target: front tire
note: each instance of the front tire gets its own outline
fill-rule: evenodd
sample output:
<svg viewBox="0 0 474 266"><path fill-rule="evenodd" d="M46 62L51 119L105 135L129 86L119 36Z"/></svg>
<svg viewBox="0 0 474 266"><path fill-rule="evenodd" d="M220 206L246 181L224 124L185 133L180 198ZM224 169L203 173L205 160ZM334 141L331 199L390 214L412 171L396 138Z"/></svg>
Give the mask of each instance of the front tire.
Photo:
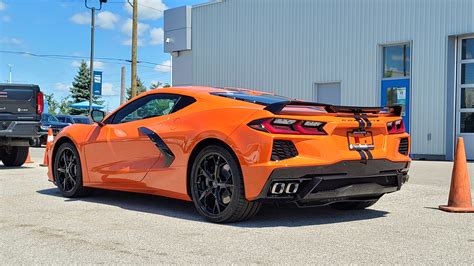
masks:
<svg viewBox="0 0 474 266"><path fill-rule="evenodd" d="M2 151L0 156L2 161L5 166L10 167L17 167L22 166L25 162L27 158L28 154L28 147L18 146L14 146L10 147L4 147Z"/></svg>
<svg viewBox="0 0 474 266"><path fill-rule="evenodd" d="M339 210L359 210L367 208L375 204L379 199L375 199L371 200L361 201L356 201L350 202L352 201L344 202L337 202L330 205L332 207Z"/></svg>
<svg viewBox="0 0 474 266"><path fill-rule="evenodd" d="M59 190L63 196L71 198L84 196L88 191L83 185L82 172L81 163L78 151L72 143L64 142L58 149L55 155L53 166L53 170L54 174L55 182Z"/></svg>
<svg viewBox="0 0 474 266"><path fill-rule="evenodd" d="M247 220L257 213L261 205L259 202L250 202L245 199L242 174L237 159L226 149L220 146L212 145L203 149L197 156L193 162L190 179L189 178L192 199L198 212L208 220L217 223L227 223Z"/></svg>

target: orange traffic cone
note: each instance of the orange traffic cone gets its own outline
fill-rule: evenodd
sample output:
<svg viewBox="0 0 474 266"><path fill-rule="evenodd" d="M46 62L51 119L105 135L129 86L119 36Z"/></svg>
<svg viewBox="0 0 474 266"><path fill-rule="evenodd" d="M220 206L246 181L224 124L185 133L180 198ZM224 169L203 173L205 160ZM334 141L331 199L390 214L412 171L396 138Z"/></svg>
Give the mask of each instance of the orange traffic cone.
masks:
<svg viewBox="0 0 474 266"><path fill-rule="evenodd" d="M449 212L474 212L474 209L472 203L470 184L469 180L465 150L463 138L459 137L458 139L453 169L452 176L450 191L449 196L448 205L440 205L439 209Z"/></svg>
<svg viewBox="0 0 474 266"><path fill-rule="evenodd" d="M33 163L35 162L31 160L30 155L29 149L28 147L28 152L27 157L25 163Z"/></svg>
<svg viewBox="0 0 474 266"><path fill-rule="evenodd" d="M43 162L40 166L47 167L49 164L49 160L48 153L52 144L54 140L54 138L53 133L51 128L48 129L48 134L47 139L45 152Z"/></svg>

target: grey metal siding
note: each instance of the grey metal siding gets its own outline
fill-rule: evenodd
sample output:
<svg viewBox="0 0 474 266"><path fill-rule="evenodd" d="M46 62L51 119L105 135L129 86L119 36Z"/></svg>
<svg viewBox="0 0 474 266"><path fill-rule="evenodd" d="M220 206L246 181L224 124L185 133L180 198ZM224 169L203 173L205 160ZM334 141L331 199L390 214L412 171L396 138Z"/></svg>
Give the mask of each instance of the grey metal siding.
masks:
<svg viewBox="0 0 474 266"><path fill-rule="evenodd" d="M380 45L388 43L412 42L412 69L411 89L412 97L411 116L412 138L412 152L419 154L445 154L446 97L447 36L474 32L474 1L470 0L226 0L221 3L194 7L192 11L192 34L193 84L252 88L309 100L313 99L313 83L332 82L341 82L342 104L359 105L379 105L380 97L381 58ZM426 137L430 132L432 136L431 141Z"/></svg>

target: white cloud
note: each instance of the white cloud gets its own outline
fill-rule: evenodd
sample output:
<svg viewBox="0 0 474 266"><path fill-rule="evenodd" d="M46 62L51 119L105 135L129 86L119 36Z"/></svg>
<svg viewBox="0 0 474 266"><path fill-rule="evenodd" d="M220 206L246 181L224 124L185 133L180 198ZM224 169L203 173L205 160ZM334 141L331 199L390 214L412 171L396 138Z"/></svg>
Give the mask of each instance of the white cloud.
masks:
<svg viewBox="0 0 474 266"><path fill-rule="evenodd" d="M124 45L131 46L132 44L132 39L130 38L127 39L122 41L122 45ZM143 46L144 44L144 43L143 39L137 39L137 45L139 46Z"/></svg>
<svg viewBox="0 0 474 266"><path fill-rule="evenodd" d="M152 28L150 31L151 42L150 43L154 45L156 45L163 44L164 40L164 32L162 28Z"/></svg>
<svg viewBox="0 0 474 266"><path fill-rule="evenodd" d="M171 67L171 60L164 60L160 65L156 65L154 69L154 70L159 72L166 73L171 72L172 68Z"/></svg>
<svg viewBox="0 0 474 266"><path fill-rule="evenodd" d="M114 29L119 20L119 16L109 11L105 11L98 13L98 14L95 22L97 27L100 27L104 29ZM75 14L70 18L74 23L82 25L87 25L91 23L91 18L89 13L87 12L83 12L81 13L77 13Z"/></svg>
<svg viewBox="0 0 474 266"><path fill-rule="evenodd" d="M139 22L137 26L137 33L138 37L137 42L138 46L144 46L144 42L143 39L139 37L144 35L143 34L149 30L150 26L150 25L143 23ZM124 23L121 28L121 31L126 34L130 37L132 36L132 19L128 18ZM121 42L124 45L129 45L129 47L132 43L131 37Z"/></svg>
<svg viewBox="0 0 474 266"><path fill-rule="evenodd" d="M121 31L129 36L132 36L132 26L133 20L129 18L128 18L122 26ZM138 36L142 36L150 27L150 25L143 23L138 22L137 29Z"/></svg>
<svg viewBox="0 0 474 266"><path fill-rule="evenodd" d="M100 12L97 16L97 21L96 19L97 26L98 26L104 29L114 29L116 24L119 20L119 16L109 11L102 11L104 12Z"/></svg>
<svg viewBox="0 0 474 266"><path fill-rule="evenodd" d="M61 82L57 82L56 84L55 82L54 88L55 90L64 91L69 91L70 86L65 84Z"/></svg>
<svg viewBox="0 0 474 266"><path fill-rule="evenodd" d="M0 1L0 11L5 10L7 6L3 1Z"/></svg>
<svg viewBox="0 0 474 266"><path fill-rule="evenodd" d="M102 95L105 96L114 96L118 95L117 89L116 91L115 88L112 83L103 83L102 86Z"/></svg>
<svg viewBox="0 0 474 266"><path fill-rule="evenodd" d="M138 13L139 19L146 20L150 19L151 20L155 20L160 19L163 15L163 11L168 8L166 6L162 1L163 0L138 0ZM125 2L124 7L130 15L133 13L133 9L128 2Z"/></svg>
<svg viewBox="0 0 474 266"><path fill-rule="evenodd" d="M100 61L98 61L94 60L94 69L102 70L105 69L106 65L106 64ZM72 60L71 66L76 67L80 67L81 63L81 61L75 60L73 62ZM90 62L88 61L86 61L86 63L88 67L90 66Z"/></svg>
<svg viewBox="0 0 474 266"><path fill-rule="evenodd" d="M10 37L1 37L0 40L0 44L4 44L21 45L22 43L22 41L18 39Z"/></svg>
<svg viewBox="0 0 474 266"><path fill-rule="evenodd" d="M75 14L70 18L74 23L83 25L84 24L90 24L90 15L86 12L82 12L84 13L77 13Z"/></svg>

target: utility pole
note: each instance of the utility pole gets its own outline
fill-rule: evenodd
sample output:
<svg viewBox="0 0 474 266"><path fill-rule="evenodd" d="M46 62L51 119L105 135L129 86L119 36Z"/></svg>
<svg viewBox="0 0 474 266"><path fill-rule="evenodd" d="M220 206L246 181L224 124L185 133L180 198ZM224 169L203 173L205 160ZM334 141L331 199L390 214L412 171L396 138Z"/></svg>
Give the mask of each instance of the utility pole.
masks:
<svg viewBox="0 0 474 266"><path fill-rule="evenodd" d="M126 89L126 79L125 74L126 76L126 70L125 66L122 66L121 69L121 83L120 100L120 105L124 104L126 100L126 95L125 97Z"/></svg>
<svg viewBox="0 0 474 266"><path fill-rule="evenodd" d="M9 82L11 85L12 81L12 69L13 65L12 64L8 64L9 70Z"/></svg>
<svg viewBox="0 0 474 266"><path fill-rule="evenodd" d="M93 107L92 109L93 101L93 94L94 74L94 44L95 22L95 11L97 10L101 10L102 8L102 4L107 2L107 0L99 0L100 5L98 9L96 7L88 5L87 0L84 0L86 8L91 9L91 40L90 61L90 83L89 94L90 92L89 99L89 115L93 114L92 113Z"/></svg>
<svg viewBox="0 0 474 266"><path fill-rule="evenodd" d="M133 12L132 33L132 55L131 76L131 96L134 97L137 95L137 40L138 12L138 0L133 0Z"/></svg>

